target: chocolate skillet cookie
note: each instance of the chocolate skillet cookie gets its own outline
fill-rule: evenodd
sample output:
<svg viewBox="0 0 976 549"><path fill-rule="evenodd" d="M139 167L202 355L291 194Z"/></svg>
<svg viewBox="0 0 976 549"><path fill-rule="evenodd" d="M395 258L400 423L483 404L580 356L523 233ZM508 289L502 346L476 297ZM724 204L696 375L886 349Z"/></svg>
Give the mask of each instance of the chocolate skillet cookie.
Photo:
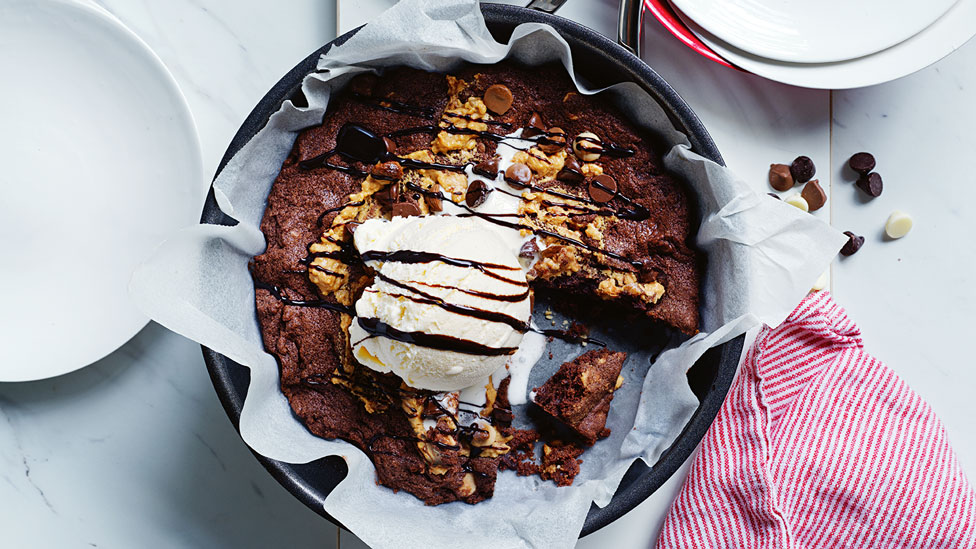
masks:
<svg viewBox="0 0 976 549"><path fill-rule="evenodd" d="M317 436L347 440L367 454L376 466L378 482L395 490L405 490L431 505L455 501L475 503L491 496L501 461L533 433L513 428L514 413L508 398L509 379L486 387L484 404L472 405L456 395L414 388L395 375L366 368L355 359L349 333L357 301L377 277L353 244L354 230L367 220L444 214L451 207L455 215L476 218L522 234L530 289L556 292L562 299L637 313L691 335L698 330L699 257L690 245L692 200L686 188L664 171L651 139L602 98L579 95L561 65L526 67L503 62L492 66L465 65L450 75L400 68L358 77L332 99L321 124L301 131L269 194L261 227L269 247L252 261L258 316L266 349L277 358L281 369L281 387L297 417ZM484 209L491 193L508 193L518 198L517 212L495 215ZM500 141L521 129L516 152L502 162ZM372 337L406 337L401 333L360 323ZM550 330L546 334L574 341L579 336ZM527 323L515 326L524 332L532 330ZM509 188L495 186L503 177Z"/></svg>

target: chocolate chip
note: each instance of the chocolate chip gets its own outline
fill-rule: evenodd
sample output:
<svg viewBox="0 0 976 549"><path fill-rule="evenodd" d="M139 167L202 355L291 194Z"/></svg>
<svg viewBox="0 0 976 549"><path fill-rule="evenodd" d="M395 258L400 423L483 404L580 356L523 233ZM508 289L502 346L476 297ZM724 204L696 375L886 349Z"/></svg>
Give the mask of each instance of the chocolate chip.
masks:
<svg viewBox="0 0 976 549"><path fill-rule="evenodd" d="M465 199L466 204L471 208L475 208L483 204L493 189L487 185L484 181L476 179L469 184L466 192Z"/></svg>
<svg viewBox="0 0 976 549"><path fill-rule="evenodd" d="M777 200L782 200L779 196L773 193L767 193L768 195L769 196Z"/></svg>
<svg viewBox="0 0 976 549"><path fill-rule="evenodd" d="M350 81L350 89L354 94L367 97L371 97L373 94L375 86L378 81L378 77L375 73L367 72L356 76Z"/></svg>
<svg viewBox="0 0 976 549"><path fill-rule="evenodd" d="M771 164L769 172L769 183L776 191L785 191L791 189L795 183L792 175L790 172L790 167L784 164Z"/></svg>
<svg viewBox="0 0 976 549"><path fill-rule="evenodd" d="M875 168L876 164L875 158L872 154L865 152L860 152L853 155L850 159L848 164L850 168L861 175L865 175L871 172Z"/></svg>
<svg viewBox="0 0 976 549"><path fill-rule="evenodd" d="M522 137L531 137L542 134L546 128L541 117L537 112L533 112L522 132Z"/></svg>
<svg viewBox="0 0 976 549"><path fill-rule="evenodd" d="M806 183L800 195L806 200L810 211L815 211L823 207L826 202L827 197L821 186L819 184L818 180L812 180Z"/></svg>
<svg viewBox="0 0 976 549"><path fill-rule="evenodd" d="M439 212L443 210L442 198L440 197L441 189L440 185L438 183L434 183L429 190L432 194L426 196L426 201L427 201L429 210L433 212Z"/></svg>
<svg viewBox="0 0 976 549"><path fill-rule="evenodd" d="M866 175L862 175L856 182L856 186L871 197L877 197L881 195L883 190L883 184L881 176L877 172L873 172Z"/></svg>
<svg viewBox="0 0 976 549"><path fill-rule="evenodd" d="M567 145L567 139L564 130L558 127L553 127L548 130L545 135L543 140L539 143L538 148L547 154L553 154L557 153Z"/></svg>
<svg viewBox="0 0 976 549"><path fill-rule="evenodd" d="M400 179L403 175L403 170L401 165L397 162L393 161L384 162L374 165L371 171L371 176L376 179L391 181Z"/></svg>
<svg viewBox="0 0 976 549"><path fill-rule="evenodd" d="M498 83L487 88L483 96L483 100L487 108L492 112L500 115L505 113L511 108L513 101L513 96L511 91L505 86Z"/></svg>
<svg viewBox="0 0 976 549"><path fill-rule="evenodd" d="M610 202L616 194L617 190L617 185L615 180L607 174L601 174L590 180L588 190L590 197L596 202L601 204Z"/></svg>
<svg viewBox="0 0 976 549"><path fill-rule="evenodd" d="M473 167L473 173L493 179L498 176L500 159L499 157L494 157L482 161Z"/></svg>
<svg viewBox="0 0 976 549"><path fill-rule="evenodd" d="M419 207L416 203L409 201L404 202L398 202L392 205L392 215L395 217L403 217L418 216L422 213Z"/></svg>
<svg viewBox="0 0 976 549"><path fill-rule="evenodd" d="M816 172L815 166L812 160L806 156L799 156L794 160L790 166L790 171L794 181L797 183L804 183L812 179Z"/></svg>
<svg viewBox="0 0 976 549"><path fill-rule="evenodd" d="M520 248L519 253L519 257L526 258L533 258L539 253L539 249L534 237L524 243Z"/></svg>
<svg viewBox="0 0 976 549"><path fill-rule="evenodd" d="M585 178L578 160L573 156L568 156L565 161L563 168L558 172L556 178L559 180L572 183L579 183Z"/></svg>
<svg viewBox="0 0 976 549"><path fill-rule="evenodd" d="M391 154L395 154L397 147L396 142L392 139L388 137L383 137L383 142L387 153Z"/></svg>
<svg viewBox="0 0 976 549"><path fill-rule="evenodd" d="M845 256L850 256L857 252L862 246L865 240L863 236L859 236L850 231L845 231L844 234L848 236L848 241L839 252Z"/></svg>
<svg viewBox="0 0 976 549"><path fill-rule="evenodd" d="M531 169L526 164L520 163L514 163L506 170L504 178L511 186L518 188L526 188L531 181L532 177Z"/></svg>
<svg viewBox="0 0 976 549"><path fill-rule="evenodd" d="M396 202L399 196L399 189L397 184L390 184L373 194L374 199L382 205L388 206Z"/></svg>

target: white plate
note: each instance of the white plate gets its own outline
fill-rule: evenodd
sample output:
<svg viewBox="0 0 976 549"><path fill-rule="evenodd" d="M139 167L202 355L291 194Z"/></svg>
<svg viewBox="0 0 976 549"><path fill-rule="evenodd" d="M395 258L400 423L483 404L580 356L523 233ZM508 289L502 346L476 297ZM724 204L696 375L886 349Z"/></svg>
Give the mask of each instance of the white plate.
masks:
<svg viewBox="0 0 976 549"><path fill-rule="evenodd" d="M110 15L93 5L65 0L1 0L0 5L0 151L0 233L4 240L0 261L0 381L38 380L76 370L112 352L139 331L148 320L129 303L127 285L132 269L169 233L198 219L204 180L196 131L183 96L162 63L141 40Z"/></svg>
<svg viewBox="0 0 976 549"><path fill-rule="evenodd" d="M835 63L809 64L783 63L761 58L739 50L723 42L706 31L675 6L676 12L686 26L715 52L730 62L750 72L778 82L810 88L825 89L845 89L869 86L886 82L911 74L932 64L959 48L976 34L976 0L959 0L949 11L920 33L890 48L861 58Z"/></svg>
<svg viewBox="0 0 976 549"><path fill-rule="evenodd" d="M868 55L893 46L919 33L948 11L957 0L673 0L673 4L709 33L735 47L751 54L773 60L797 63L819 63L843 61Z"/></svg>

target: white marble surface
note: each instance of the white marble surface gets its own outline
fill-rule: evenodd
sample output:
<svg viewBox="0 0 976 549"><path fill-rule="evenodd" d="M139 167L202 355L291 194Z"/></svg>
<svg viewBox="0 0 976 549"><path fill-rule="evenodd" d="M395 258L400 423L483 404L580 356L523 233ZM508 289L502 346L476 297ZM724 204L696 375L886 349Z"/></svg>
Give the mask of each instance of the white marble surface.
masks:
<svg viewBox="0 0 976 549"><path fill-rule="evenodd" d="M968 243L967 192L973 181L965 166L976 141L968 132L976 120L972 104L976 90L976 42L917 75L881 86L842 93L800 90L725 69L696 56L648 20L644 56L698 112L730 165L766 192L765 174L770 162L788 162L799 153L811 156L821 169L820 180L836 199L820 213L839 227L865 234L868 242L858 255L835 263L832 284L838 299L862 326L869 349L894 368L929 401L944 420L967 472L976 476L976 432L970 425L976 403L968 394L976 378L976 362L962 343L976 302L972 288L976 254ZM209 381L198 346L152 324L119 351L87 369L51 381L0 385L0 524L6 547L356 547L362 544L325 521L290 496L253 459L226 418ZM265 91L298 61L336 35L336 1L341 2L339 22L346 29L391 0L295 0L274 4L257 0L97 0L143 38L159 54L183 88L199 128L206 171L212 173L237 127ZM612 525L580 541L579 547L649 547L682 478L681 472L658 493ZM864 148L876 154L887 185L884 195L864 205L841 168L850 154ZM613 35L615 0L570 0L561 14ZM916 216L916 229L902 241L884 242L879 234L888 212L903 208Z"/></svg>

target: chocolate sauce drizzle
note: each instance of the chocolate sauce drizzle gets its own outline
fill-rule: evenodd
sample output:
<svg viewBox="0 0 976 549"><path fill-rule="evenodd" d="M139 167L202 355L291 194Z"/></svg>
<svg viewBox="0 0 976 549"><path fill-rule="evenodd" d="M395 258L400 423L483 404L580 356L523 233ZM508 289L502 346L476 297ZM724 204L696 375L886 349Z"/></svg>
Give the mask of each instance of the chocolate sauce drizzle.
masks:
<svg viewBox="0 0 976 549"><path fill-rule="evenodd" d="M512 271L519 271L520 267L515 267L450 257L435 253L429 252L406 250L401 250L389 252L369 250L361 254L361 258L365 261L372 261L405 263L409 264L439 262L459 267L476 269L488 276L512 285L528 287L527 282L514 280L493 272L489 269L496 269Z"/></svg>
<svg viewBox="0 0 976 549"><path fill-rule="evenodd" d="M320 308L352 315L356 314L352 308L336 303L334 303L319 299L313 300L297 300L288 298L284 296L278 287L264 282L254 278L255 287L268 291L272 296L285 305L291 306L315 308Z"/></svg>
<svg viewBox="0 0 976 549"><path fill-rule="evenodd" d="M500 356L514 354L518 347L492 347L468 340L440 334L430 334L423 332L410 332L402 331L387 324L376 318L369 318L357 317L358 325L371 336L378 336L402 342L439 350L450 351L466 354L484 356Z"/></svg>

